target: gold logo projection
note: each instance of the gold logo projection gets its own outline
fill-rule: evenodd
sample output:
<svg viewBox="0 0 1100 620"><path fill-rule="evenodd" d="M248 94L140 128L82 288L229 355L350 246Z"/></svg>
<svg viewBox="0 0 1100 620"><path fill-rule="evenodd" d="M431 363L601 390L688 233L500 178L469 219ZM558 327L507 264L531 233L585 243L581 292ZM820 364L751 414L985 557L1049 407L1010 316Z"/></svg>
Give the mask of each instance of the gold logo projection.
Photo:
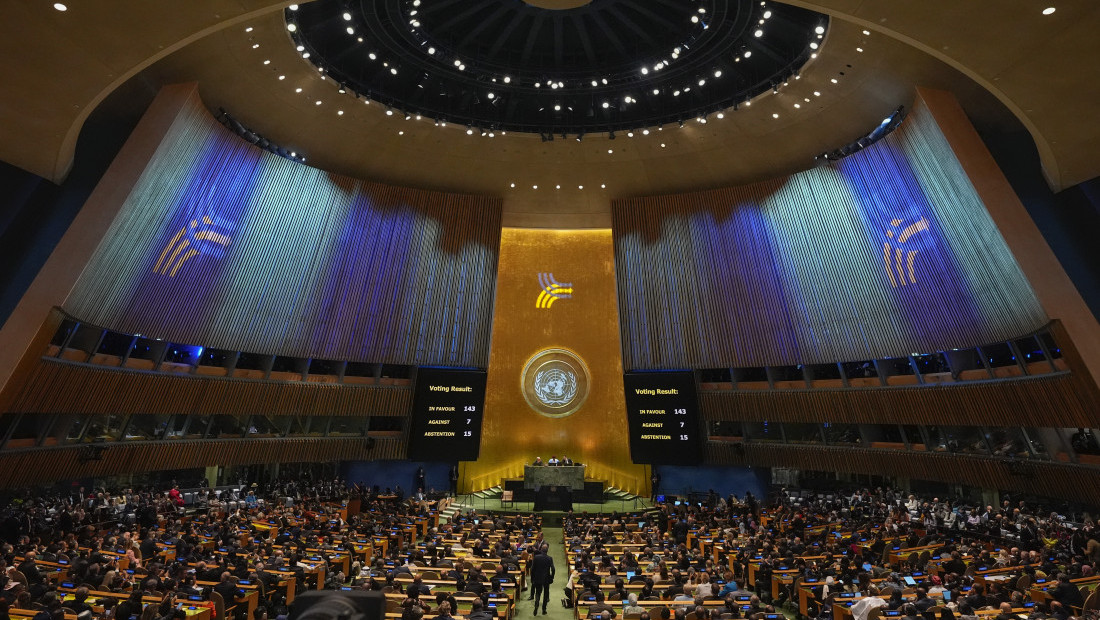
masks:
<svg viewBox="0 0 1100 620"><path fill-rule="evenodd" d="M208 216L202 216L203 228L199 229L199 220L192 220L189 225L184 227L166 244L153 269L154 273L174 278L187 261L203 252L202 245L207 244L215 244L225 248L232 242L230 237L215 230L215 224Z"/></svg>
<svg viewBox="0 0 1100 620"><path fill-rule="evenodd" d="M552 273L538 273L538 280L541 290L536 302L536 307L542 309L549 309L555 301L563 299L572 299L573 287L572 283L558 283L555 279Z"/></svg>
<svg viewBox="0 0 1100 620"><path fill-rule="evenodd" d="M890 241L884 242L884 258L886 271L894 288L916 283L914 268L914 262L920 250L911 250L907 252L903 249L903 245L915 235L928 230L929 224L926 218L921 219L902 230L897 236L896 241L897 247L892 247ZM899 219L895 219L890 222L893 229L886 230L887 237L893 239L897 228L904 222Z"/></svg>
<svg viewBox="0 0 1100 620"><path fill-rule="evenodd" d="M553 418L560 418L568 416L577 411L583 404L588 395L590 383L590 373L584 361L574 353L564 349L552 348L540 351L530 358L524 366L521 377L521 389L525 399L531 408L542 415Z"/></svg>

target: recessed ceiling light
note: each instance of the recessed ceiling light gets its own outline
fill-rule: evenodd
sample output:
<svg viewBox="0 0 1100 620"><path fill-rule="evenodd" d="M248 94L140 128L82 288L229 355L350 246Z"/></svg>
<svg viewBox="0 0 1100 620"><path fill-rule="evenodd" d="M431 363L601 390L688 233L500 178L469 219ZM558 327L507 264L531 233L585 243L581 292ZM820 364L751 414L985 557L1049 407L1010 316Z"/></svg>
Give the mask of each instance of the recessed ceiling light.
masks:
<svg viewBox="0 0 1100 620"><path fill-rule="evenodd" d="M245 29L246 34L247 33L251 32L255 29L254 28L250 26ZM56 8L56 5L55 6Z"/></svg>
<svg viewBox="0 0 1100 620"><path fill-rule="evenodd" d="M296 32L297 28L296 24L292 23L288 23L286 27L288 31L292 32Z"/></svg>
<svg viewBox="0 0 1100 620"><path fill-rule="evenodd" d="M604 189L606 189L606 185L605 184L601 184L601 188Z"/></svg>
<svg viewBox="0 0 1100 620"><path fill-rule="evenodd" d="M1044 15L1049 15L1053 14L1056 10L1056 7L1048 7L1042 11L1043 16ZM55 7L57 6L56 4Z"/></svg>
<svg viewBox="0 0 1100 620"><path fill-rule="evenodd" d="M53 4L53 9L54 7L57 11L66 12L68 7L64 4L60 2L58 2Z"/></svg>
<svg viewBox="0 0 1100 620"><path fill-rule="evenodd" d="M511 183L510 186L511 188L515 188L515 183Z"/></svg>
<svg viewBox="0 0 1100 620"><path fill-rule="evenodd" d="M779 118L779 114L777 113L773 113L772 116L774 119L778 119Z"/></svg>
<svg viewBox="0 0 1100 620"><path fill-rule="evenodd" d="M868 30L864 30L863 29L862 34L866 36L870 36L871 32Z"/></svg>

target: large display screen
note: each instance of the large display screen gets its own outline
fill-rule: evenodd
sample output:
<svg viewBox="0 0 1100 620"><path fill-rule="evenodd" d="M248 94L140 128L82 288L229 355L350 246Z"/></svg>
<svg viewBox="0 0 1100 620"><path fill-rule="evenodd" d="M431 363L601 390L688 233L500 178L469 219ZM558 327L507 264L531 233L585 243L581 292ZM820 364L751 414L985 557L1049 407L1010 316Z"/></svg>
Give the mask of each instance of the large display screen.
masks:
<svg viewBox="0 0 1100 620"><path fill-rule="evenodd" d="M646 464L690 465L701 462L701 447L694 373L690 371L668 372L636 372L624 374L625 397L628 413L631 455L633 463Z"/></svg>
<svg viewBox="0 0 1100 620"><path fill-rule="evenodd" d="M483 409L485 397L486 375L484 371L421 367L417 372L409 436L408 455L409 460L436 461L472 461L478 458L480 445Z"/></svg>

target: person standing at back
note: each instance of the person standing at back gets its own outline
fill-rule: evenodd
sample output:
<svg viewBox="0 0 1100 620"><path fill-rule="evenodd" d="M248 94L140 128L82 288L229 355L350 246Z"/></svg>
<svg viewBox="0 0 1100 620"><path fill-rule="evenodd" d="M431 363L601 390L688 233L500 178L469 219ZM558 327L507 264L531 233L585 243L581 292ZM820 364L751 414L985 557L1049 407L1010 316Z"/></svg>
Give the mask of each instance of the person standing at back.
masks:
<svg viewBox="0 0 1100 620"><path fill-rule="evenodd" d="M550 586L553 582L555 571L554 563L548 552L548 544L543 543L532 560L531 581L534 592L534 615L538 614L541 597L542 613L547 615L547 606L550 596Z"/></svg>

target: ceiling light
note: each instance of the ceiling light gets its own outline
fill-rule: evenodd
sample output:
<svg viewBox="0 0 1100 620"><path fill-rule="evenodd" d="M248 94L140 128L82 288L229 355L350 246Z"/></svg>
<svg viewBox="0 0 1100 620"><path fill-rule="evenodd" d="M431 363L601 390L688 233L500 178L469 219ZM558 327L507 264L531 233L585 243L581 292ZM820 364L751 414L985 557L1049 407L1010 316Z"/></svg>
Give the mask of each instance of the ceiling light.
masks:
<svg viewBox="0 0 1100 620"><path fill-rule="evenodd" d="M64 4L60 2L58 2L53 4L53 8L55 8L55 10L63 12L66 11L68 7Z"/></svg>
<svg viewBox="0 0 1100 620"><path fill-rule="evenodd" d="M352 15L348 12L344 12L342 16L345 21L349 21L352 19Z"/></svg>
<svg viewBox="0 0 1100 620"><path fill-rule="evenodd" d="M772 15L772 12L769 10L764 12L763 16L765 19L769 19Z"/></svg>
<svg viewBox="0 0 1100 620"><path fill-rule="evenodd" d="M342 110L338 110L337 114L340 116L342 116L344 113L344 111Z"/></svg>
<svg viewBox="0 0 1100 620"><path fill-rule="evenodd" d="M819 45L815 42L811 42L810 44L810 48L813 49L818 49Z"/></svg>
<svg viewBox="0 0 1100 620"><path fill-rule="evenodd" d="M584 186L582 185L578 185L578 189L581 190L585 189L584 188Z"/></svg>
<svg viewBox="0 0 1100 620"><path fill-rule="evenodd" d="M720 78L722 75L722 71L720 70L715 70L714 73L714 77L716 78Z"/></svg>
<svg viewBox="0 0 1100 620"><path fill-rule="evenodd" d="M871 34L872 33L868 30L864 30L863 29L862 34L866 36L870 36Z"/></svg>
<svg viewBox="0 0 1100 620"><path fill-rule="evenodd" d="M857 46L856 51L861 53L865 51L864 50L862 47L858 47Z"/></svg>
<svg viewBox="0 0 1100 620"><path fill-rule="evenodd" d="M317 100L316 102L315 100L315 105L322 105L322 101L321 100Z"/></svg>
<svg viewBox="0 0 1100 620"><path fill-rule="evenodd" d="M1049 15L1053 14L1056 10L1056 7L1048 7L1042 11L1043 16L1044 15ZM57 8L58 4L55 4L55 8ZM61 10L65 10L63 9L58 9Z"/></svg>
<svg viewBox="0 0 1100 620"><path fill-rule="evenodd" d="M643 135L649 135L650 131L647 129L643 129Z"/></svg>
<svg viewBox="0 0 1100 620"><path fill-rule="evenodd" d="M774 119L778 119L779 118L779 114L777 113L773 113L772 116Z"/></svg>
<svg viewBox="0 0 1100 620"><path fill-rule="evenodd" d="M824 26L820 26L820 25L815 28L815 33L820 35L821 33L822 35L825 31Z"/></svg>
<svg viewBox="0 0 1100 620"><path fill-rule="evenodd" d="M254 28L250 26L245 29L245 31L246 33L251 32L255 29ZM59 9L57 10L61 10L63 9ZM55 7L56 9L56 4Z"/></svg>
<svg viewBox="0 0 1100 620"><path fill-rule="evenodd" d="M511 188L515 188L515 183L511 183L510 186Z"/></svg>
<svg viewBox="0 0 1100 620"><path fill-rule="evenodd" d="M601 188L604 189L606 189L606 185L605 184L601 184Z"/></svg>
<svg viewBox="0 0 1100 620"><path fill-rule="evenodd" d="M288 9L292 11L297 11L298 9L298 4L292 4L288 6Z"/></svg>
<svg viewBox="0 0 1100 620"><path fill-rule="evenodd" d="M285 80L285 75L282 75L278 76L279 81L280 80Z"/></svg>
<svg viewBox="0 0 1100 620"><path fill-rule="evenodd" d="M754 32L754 36L758 38L763 36L763 30L759 29L758 29Z"/></svg>
<svg viewBox="0 0 1100 620"><path fill-rule="evenodd" d="M720 119L724 119L724 113L722 112L720 112L716 114L716 118Z"/></svg>
<svg viewBox="0 0 1100 620"><path fill-rule="evenodd" d="M838 83L838 79L836 78L832 78L830 81L834 84L836 84Z"/></svg>

